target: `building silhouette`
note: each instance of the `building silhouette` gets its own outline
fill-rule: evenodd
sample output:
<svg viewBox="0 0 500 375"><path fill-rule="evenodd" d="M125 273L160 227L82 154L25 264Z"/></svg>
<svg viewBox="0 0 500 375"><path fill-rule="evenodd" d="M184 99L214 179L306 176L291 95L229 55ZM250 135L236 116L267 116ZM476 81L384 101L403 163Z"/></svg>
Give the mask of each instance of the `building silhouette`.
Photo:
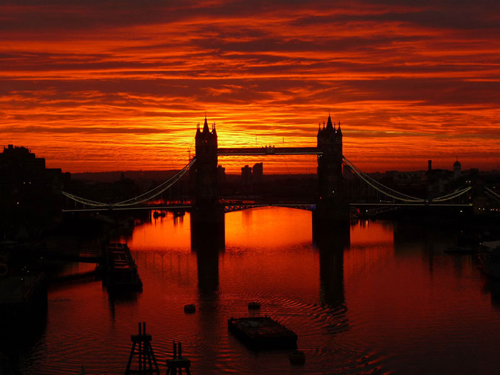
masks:
<svg viewBox="0 0 500 375"><path fill-rule="evenodd" d="M458 160L458 157L457 159L453 166L453 177L455 180L458 179L461 175L461 164Z"/></svg>
<svg viewBox="0 0 500 375"><path fill-rule="evenodd" d="M241 177L242 185L245 187L250 187L250 186L252 183L252 168L247 165L246 165L242 168L241 169Z"/></svg>
<svg viewBox="0 0 500 375"><path fill-rule="evenodd" d="M64 201L61 192L69 181L71 177L69 173L62 173L61 169L46 169L45 158L39 158L27 148L8 145L0 155L0 209L2 213L0 220L0 228L4 238L19 239L19 228L23 226L24 236L31 237L30 232L39 232L49 226L60 217Z"/></svg>
<svg viewBox="0 0 500 375"><path fill-rule="evenodd" d="M252 172L253 182L253 183L257 184L261 184L263 180L263 162L254 164Z"/></svg>

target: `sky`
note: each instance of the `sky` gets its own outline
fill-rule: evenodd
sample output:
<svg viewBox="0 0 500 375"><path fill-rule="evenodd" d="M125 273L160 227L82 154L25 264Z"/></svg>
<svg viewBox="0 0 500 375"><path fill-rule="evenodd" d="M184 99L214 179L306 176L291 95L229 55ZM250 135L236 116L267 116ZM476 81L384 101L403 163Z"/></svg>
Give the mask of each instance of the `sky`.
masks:
<svg viewBox="0 0 500 375"><path fill-rule="evenodd" d="M344 137L344 156L365 172L393 170L425 170L430 158L434 167L450 169L458 156L463 168L500 169L500 5L499 1L389 0L343 1L287 0L266 1L68 0L1 0L0 11L0 145L28 146L37 156L46 158L47 166L68 172L179 169L193 156L196 127L207 116L209 124L216 123L220 147L291 146L315 146L318 124L327 121L330 112L333 122L340 121ZM227 171L237 173L243 165L264 161L264 173L315 173L317 164L314 156L262 158L218 158Z"/></svg>

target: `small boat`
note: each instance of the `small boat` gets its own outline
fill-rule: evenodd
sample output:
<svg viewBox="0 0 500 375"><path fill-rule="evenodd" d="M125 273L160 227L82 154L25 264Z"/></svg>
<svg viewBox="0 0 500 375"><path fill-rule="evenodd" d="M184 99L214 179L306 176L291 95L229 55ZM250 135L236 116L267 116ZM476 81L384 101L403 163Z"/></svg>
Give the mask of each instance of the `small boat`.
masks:
<svg viewBox="0 0 500 375"><path fill-rule="evenodd" d="M483 270L486 275L496 278L500 278L500 241L485 241L480 244L479 252L478 256Z"/></svg>
<svg viewBox="0 0 500 375"><path fill-rule="evenodd" d="M261 304L258 302L249 302L248 305L248 309L251 310L257 310L261 308Z"/></svg>
<svg viewBox="0 0 500 375"><path fill-rule="evenodd" d="M162 211L154 211L153 216L156 219L160 217L163 218L166 216L166 212Z"/></svg>
<svg viewBox="0 0 500 375"><path fill-rule="evenodd" d="M185 210L175 210L173 213L174 217L180 217L185 215Z"/></svg>
<svg viewBox="0 0 500 375"><path fill-rule="evenodd" d="M231 318L228 321L228 327L229 331L250 347L257 350L268 350L293 349L297 349L297 335L292 331L266 315L265 317Z"/></svg>

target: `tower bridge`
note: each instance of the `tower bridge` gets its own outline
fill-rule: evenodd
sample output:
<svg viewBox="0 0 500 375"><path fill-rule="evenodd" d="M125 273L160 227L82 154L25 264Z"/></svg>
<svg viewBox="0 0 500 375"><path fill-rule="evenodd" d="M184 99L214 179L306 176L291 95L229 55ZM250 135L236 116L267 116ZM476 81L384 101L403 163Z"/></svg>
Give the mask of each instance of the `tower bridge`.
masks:
<svg viewBox="0 0 500 375"><path fill-rule="evenodd" d="M350 217L350 207L384 206L432 206L446 207L453 206L460 208L473 206L469 201L471 193L479 194L470 185L459 188L448 194L431 199L418 198L400 192L385 186L356 167L353 163L343 156L343 137L340 123L333 124L329 115L327 123L319 126L317 134L317 147L277 147L273 146L240 148L218 148L218 137L215 124L209 127L206 117L202 130L198 124L195 137L196 156L174 176L151 190L135 197L120 202L108 203L97 202L65 192L62 193L69 199L84 205L84 210L164 209L180 202L153 204L156 198L179 181L186 172L191 171L195 176L195 184L194 199L185 202L177 209L190 209L192 223L219 223L224 221L224 212L245 208L246 205L231 205L220 200L217 171L218 165L218 157L244 156L317 155L317 186L315 199L305 205L313 211L313 221L324 223L347 222ZM359 183L377 193L377 200L355 202L351 201L353 197L349 197L347 184L343 174L344 167L358 177ZM500 202L500 195L484 186L484 195ZM467 197L467 201L456 204L458 197ZM258 202L254 202L248 207L255 206ZM379 193L384 199L378 199ZM78 210L63 210L67 212Z"/></svg>
<svg viewBox="0 0 500 375"><path fill-rule="evenodd" d="M198 125L195 138L196 152L195 162L192 168L196 174L195 203L192 215L194 222L210 222L223 220L223 211L219 202L219 191L217 175L218 156L278 155L318 155L318 183L316 208L313 212L315 220L326 221L348 221L350 212L345 190L345 184L343 176L342 131L339 123L337 128L333 123L329 115L327 124L319 127L317 135L317 147L276 147L272 146L247 148L219 148L215 123L210 129L206 117L202 130Z"/></svg>

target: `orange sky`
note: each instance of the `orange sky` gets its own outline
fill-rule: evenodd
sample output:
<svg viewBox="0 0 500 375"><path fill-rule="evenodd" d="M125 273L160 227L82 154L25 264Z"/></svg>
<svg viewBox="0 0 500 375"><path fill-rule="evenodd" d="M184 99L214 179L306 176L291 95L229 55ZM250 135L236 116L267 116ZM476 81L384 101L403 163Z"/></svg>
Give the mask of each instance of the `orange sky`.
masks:
<svg viewBox="0 0 500 375"><path fill-rule="evenodd" d="M117 170L175 169L187 164L189 150L193 153L196 124L203 121L206 110L210 122L216 121L220 147L282 144L315 146L318 122L326 121L330 110L334 121L342 121L345 156L365 171L410 170L426 169L428 159L432 159L434 167L451 169L457 155L463 168L498 169L500 160L500 6L497 1L392 0L342 1L286 0L264 1L193 1L19 0L0 4L0 135L3 145L27 146L50 166L73 172ZM219 159L229 172L237 172L243 165L263 161L265 173L315 172L316 164L314 156L291 159Z"/></svg>

